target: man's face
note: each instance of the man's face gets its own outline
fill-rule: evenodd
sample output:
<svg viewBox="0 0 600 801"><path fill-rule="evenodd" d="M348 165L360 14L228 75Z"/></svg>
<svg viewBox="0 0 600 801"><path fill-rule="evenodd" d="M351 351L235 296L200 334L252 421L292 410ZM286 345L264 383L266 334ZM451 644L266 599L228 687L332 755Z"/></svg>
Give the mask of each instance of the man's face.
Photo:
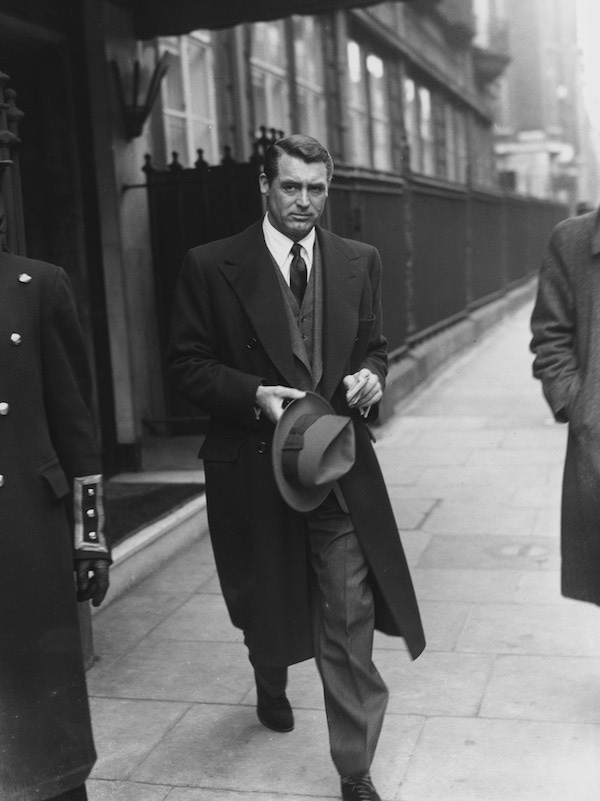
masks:
<svg viewBox="0 0 600 801"><path fill-rule="evenodd" d="M261 193L266 196L269 220L276 229L294 241L298 241L305 237L319 220L325 205L328 189L326 164L320 162L308 163L284 153L280 156L278 173L270 185L265 175L261 174L259 181Z"/></svg>

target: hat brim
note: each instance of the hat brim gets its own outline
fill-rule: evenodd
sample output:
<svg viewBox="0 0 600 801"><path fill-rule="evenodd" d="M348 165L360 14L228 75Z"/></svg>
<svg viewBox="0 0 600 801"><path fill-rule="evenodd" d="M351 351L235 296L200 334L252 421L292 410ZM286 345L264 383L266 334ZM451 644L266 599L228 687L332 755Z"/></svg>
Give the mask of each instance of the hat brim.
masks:
<svg viewBox="0 0 600 801"><path fill-rule="evenodd" d="M332 485L309 488L290 484L284 476L282 462L282 448L291 430L300 417L307 414L332 415L336 413L326 399L312 392L307 392L304 397L294 400L286 407L276 426L272 444L272 457L275 480L280 493L285 502L293 509L300 512L309 512L318 507L326 498L331 490Z"/></svg>

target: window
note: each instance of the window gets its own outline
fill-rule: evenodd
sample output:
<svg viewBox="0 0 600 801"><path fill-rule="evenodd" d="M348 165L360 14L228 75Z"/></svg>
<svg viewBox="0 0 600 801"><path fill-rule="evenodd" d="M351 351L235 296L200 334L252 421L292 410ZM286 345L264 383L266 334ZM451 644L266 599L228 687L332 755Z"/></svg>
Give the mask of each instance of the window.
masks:
<svg viewBox="0 0 600 801"><path fill-rule="evenodd" d="M350 141L351 151L348 155L352 164L383 170L392 170L390 116L386 69L385 62L377 55L354 40L349 40L347 47L349 90L349 109Z"/></svg>
<svg viewBox="0 0 600 801"><path fill-rule="evenodd" d="M306 16L292 18L293 30L298 131L309 134L325 144L327 137L325 87L325 71L320 26L315 18Z"/></svg>
<svg viewBox="0 0 600 801"><path fill-rule="evenodd" d="M197 150L202 148L204 158L209 164L219 160L214 83L214 56L210 32L199 31L184 37L169 37L159 40L159 51L168 53L169 68L161 88L167 153L177 152L183 166L192 166L197 158Z"/></svg>
<svg viewBox="0 0 600 801"><path fill-rule="evenodd" d="M256 23L251 26L251 53L250 64L254 118L257 131L260 126L281 130L288 134L296 132L305 133L326 142L326 120L325 77L321 24L316 18L308 16L297 16L290 19Z"/></svg>
<svg viewBox="0 0 600 801"><path fill-rule="evenodd" d="M436 177L459 183L465 183L467 179L467 136L466 113L451 101L440 93L434 93L428 88L418 84L413 78L407 78L404 83L404 108L406 133L410 149L410 166L413 171L432 177Z"/></svg>
<svg viewBox="0 0 600 801"><path fill-rule="evenodd" d="M290 102L288 80L288 62L284 20L273 22L260 22L251 26L251 50L250 67L253 104L256 126L264 126L290 132Z"/></svg>

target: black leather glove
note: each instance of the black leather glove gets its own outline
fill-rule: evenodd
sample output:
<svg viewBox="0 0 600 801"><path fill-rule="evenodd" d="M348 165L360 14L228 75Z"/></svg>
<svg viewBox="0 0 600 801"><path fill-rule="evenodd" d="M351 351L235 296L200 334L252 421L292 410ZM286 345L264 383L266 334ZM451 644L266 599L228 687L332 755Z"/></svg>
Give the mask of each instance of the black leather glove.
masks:
<svg viewBox="0 0 600 801"><path fill-rule="evenodd" d="M80 559L76 561L75 566L77 590L77 601L82 602L91 599L93 607L98 607L105 598L109 585L109 575L110 559L91 558L89 559Z"/></svg>

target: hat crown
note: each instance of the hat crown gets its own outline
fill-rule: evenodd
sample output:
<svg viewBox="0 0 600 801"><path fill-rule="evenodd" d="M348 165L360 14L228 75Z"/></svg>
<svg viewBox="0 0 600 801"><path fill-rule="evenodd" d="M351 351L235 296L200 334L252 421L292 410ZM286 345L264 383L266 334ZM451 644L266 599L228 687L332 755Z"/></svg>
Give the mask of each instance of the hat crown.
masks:
<svg viewBox="0 0 600 801"><path fill-rule="evenodd" d="M314 509L324 501L336 481L344 476L353 466L355 459L355 440L352 419L347 416L336 415L330 404L323 398L315 393L307 392L305 397L292 402L285 410L277 425L273 441L273 463L276 481L282 497L294 509L305 512Z"/></svg>

